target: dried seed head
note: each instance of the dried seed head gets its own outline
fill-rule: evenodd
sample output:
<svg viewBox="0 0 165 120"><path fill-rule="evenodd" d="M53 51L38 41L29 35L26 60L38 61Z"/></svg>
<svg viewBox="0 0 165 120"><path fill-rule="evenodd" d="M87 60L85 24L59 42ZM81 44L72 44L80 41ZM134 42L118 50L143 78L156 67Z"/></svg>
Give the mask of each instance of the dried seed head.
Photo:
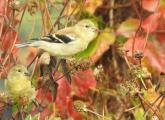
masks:
<svg viewBox="0 0 165 120"><path fill-rule="evenodd" d="M135 82L129 80L125 80L122 84L120 84L118 88L118 92L123 96L128 95L126 94L131 94L129 95L133 96L137 93L138 89L138 88Z"/></svg>
<svg viewBox="0 0 165 120"><path fill-rule="evenodd" d="M19 102L22 106L24 106L28 105L29 101L30 102L28 97L27 97L23 96L25 97L20 97Z"/></svg>
<svg viewBox="0 0 165 120"><path fill-rule="evenodd" d="M159 118L155 115L153 115L151 119L152 120L159 120Z"/></svg>
<svg viewBox="0 0 165 120"><path fill-rule="evenodd" d="M143 57L143 52L140 50L136 50L134 54L134 56L137 60L141 60Z"/></svg>
<svg viewBox="0 0 165 120"><path fill-rule="evenodd" d="M44 52L39 59L39 63L41 64L48 65L50 62L50 57L49 53L45 52Z"/></svg>
<svg viewBox="0 0 165 120"><path fill-rule="evenodd" d="M0 92L0 100L5 101L7 100L8 96L5 92Z"/></svg>
<svg viewBox="0 0 165 120"><path fill-rule="evenodd" d="M97 81L101 81L105 79L105 74L103 68L103 66L102 65L98 65L94 70L94 74Z"/></svg>
<svg viewBox="0 0 165 120"><path fill-rule="evenodd" d="M90 59L83 59L77 60L73 58L71 59L67 59L66 61L68 70L69 69L73 69L73 68L75 69L71 72L74 73L77 71L83 71L89 69L91 67L92 63Z"/></svg>
<svg viewBox="0 0 165 120"><path fill-rule="evenodd" d="M30 1L29 2L28 7L28 11L30 14L31 15L35 14L38 8L38 3L36 1L32 0Z"/></svg>
<svg viewBox="0 0 165 120"><path fill-rule="evenodd" d="M80 112L86 112L87 111L87 107L86 107L85 103L79 100L78 100L74 101L74 102L73 106L75 111Z"/></svg>
<svg viewBox="0 0 165 120"><path fill-rule="evenodd" d="M13 10L20 11L20 1L15 0L11 2L10 6Z"/></svg>
<svg viewBox="0 0 165 120"><path fill-rule="evenodd" d="M138 66L133 66L135 67L132 67L130 71L130 75L135 79L142 79L151 78L151 74L146 67L142 67L142 68Z"/></svg>

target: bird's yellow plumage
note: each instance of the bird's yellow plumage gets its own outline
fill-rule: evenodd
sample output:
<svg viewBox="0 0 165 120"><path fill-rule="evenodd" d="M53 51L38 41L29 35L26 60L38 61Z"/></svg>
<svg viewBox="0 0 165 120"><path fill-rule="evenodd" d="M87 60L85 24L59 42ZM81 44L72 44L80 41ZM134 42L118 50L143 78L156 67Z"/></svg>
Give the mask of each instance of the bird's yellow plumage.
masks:
<svg viewBox="0 0 165 120"><path fill-rule="evenodd" d="M80 52L86 49L89 43L96 37L98 33L98 29L96 25L90 20L89 19L85 19L78 22L78 23L73 26L67 27L56 32L52 34L44 36L40 38L31 39L34 41L32 41L22 44L18 44L14 45L18 48L27 47L35 47L43 50L53 56L60 57L71 56Z"/></svg>
<svg viewBox="0 0 165 120"><path fill-rule="evenodd" d="M17 101L22 97L27 97L29 100L34 98L35 89L32 87L31 82L29 78L29 74L26 67L22 65L17 65L13 67L12 67L9 72L6 80L5 81L5 87L6 91L10 98L11 97L15 102Z"/></svg>

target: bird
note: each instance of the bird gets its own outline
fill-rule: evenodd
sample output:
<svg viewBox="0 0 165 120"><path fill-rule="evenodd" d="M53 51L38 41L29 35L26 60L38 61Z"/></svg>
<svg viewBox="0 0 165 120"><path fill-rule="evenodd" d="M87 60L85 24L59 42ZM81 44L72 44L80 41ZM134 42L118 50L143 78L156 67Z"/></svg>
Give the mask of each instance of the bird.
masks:
<svg viewBox="0 0 165 120"><path fill-rule="evenodd" d="M30 75L27 69L24 65L20 64L18 64L14 66L9 70L7 77L5 81L5 89L7 93L7 94L9 97L10 98L15 102L17 102L22 98L26 97L28 100L29 101L30 101L35 98L35 88L33 88L30 80L30 76L28 75Z"/></svg>
<svg viewBox="0 0 165 120"><path fill-rule="evenodd" d="M31 41L26 43L18 44L15 45L16 48L29 47L33 47L41 49L48 53L52 56L60 57L71 56L80 52L86 49L89 43L95 39L93 38L96 38L98 34L98 28L96 24L90 20L88 19L85 19L81 20L76 24L73 26L67 27L60 30L52 34L47 35L40 38L35 38L31 39Z"/></svg>

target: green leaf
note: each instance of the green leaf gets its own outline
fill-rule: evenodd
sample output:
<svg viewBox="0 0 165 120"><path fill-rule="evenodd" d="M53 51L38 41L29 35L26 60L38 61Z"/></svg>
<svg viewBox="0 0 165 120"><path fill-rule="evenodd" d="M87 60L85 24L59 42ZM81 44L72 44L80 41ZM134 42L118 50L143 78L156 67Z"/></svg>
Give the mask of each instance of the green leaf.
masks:
<svg viewBox="0 0 165 120"><path fill-rule="evenodd" d="M36 86L37 84L38 78L40 74L40 71L39 66L38 66L35 71L31 79L32 83L32 86Z"/></svg>
<svg viewBox="0 0 165 120"><path fill-rule="evenodd" d="M24 119L27 120L39 120L39 118L40 114L36 114L33 118L31 115L29 115Z"/></svg>
<svg viewBox="0 0 165 120"><path fill-rule="evenodd" d="M96 51L101 43L101 42L106 41L107 41L108 46L109 45L113 44L116 38L116 36L111 32L110 28L105 28L101 34L93 41L88 45L87 49L75 55L76 58L78 59L83 58L87 58L92 56Z"/></svg>
<svg viewBox="0 0 165 120"><path fill-rule="evenodd" d="M93 41L88 45L87 49L75 55L75 56L77 59L82 58L87 58L91 56L95 51L98 45L99 41L96 39Z"/></svg>
<svg viewBox="0 0 165 120"><path fill-rule="evenodd" d="M24 119L27 120L32 120L31 117L31 115L29 115Z"/></svg>
<svg viewBox="0 0 165 120"><path fill-rule="evenodd" d="M18 104L14 104L12 107L12 112L16 112L18 109Z"/></svg>
<svg viewBox="0 0 165 120"><path fill-rule="evenodd" d="M130 18L120 24L119 29L118 27L117 33L126 36L124 37L129 37L133 35L139 26L140 23L138 19Z"/></svg>
<svg viewBox="0 0 165 120"><path fill-rule="evenodd" d="M144 111L141 107L140 109L136 109L135 114L135 119L138 120L146 120L143 115L144 115Z"/></svg>

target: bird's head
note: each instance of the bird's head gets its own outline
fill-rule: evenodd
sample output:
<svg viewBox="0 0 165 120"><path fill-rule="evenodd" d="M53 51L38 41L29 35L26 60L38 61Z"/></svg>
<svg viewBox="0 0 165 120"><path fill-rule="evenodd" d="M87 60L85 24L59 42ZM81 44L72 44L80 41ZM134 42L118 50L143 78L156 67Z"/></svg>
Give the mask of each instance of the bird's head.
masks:
<svg viewBox="0 0 165 120"><path fill-rule="evenodd" d="M18 64L14 66L9 70L8 77L15 76L23 76L27 77L30 76L30 75L26 67L20 64Z"/></svg>
<svg viewBox="0 0 165 120"><path fill-rule="evenodd" d="M80 21L75 25L80 28L80 32L86 33L85 34L88 38L88 39L92 40L96 37L98 33L98 29L97 25L92 22L92 21L88 19L84 19Z"/></svg>

